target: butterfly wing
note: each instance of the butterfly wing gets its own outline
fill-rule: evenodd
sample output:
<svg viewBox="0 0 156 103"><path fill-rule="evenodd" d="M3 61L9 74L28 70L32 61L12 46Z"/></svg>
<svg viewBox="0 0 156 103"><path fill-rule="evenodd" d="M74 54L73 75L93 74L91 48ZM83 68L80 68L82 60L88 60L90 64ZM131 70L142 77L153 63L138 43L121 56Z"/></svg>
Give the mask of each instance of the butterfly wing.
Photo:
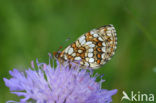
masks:
<svg viewBox="0 0 156 103"><path fill-rule="evenodd" d="M99 68L100 67L105 64L108 60L110 60L113 55L114 55L116 48L117 42L116 31L113 25L106 25L99 28L95 29L94 29L86 33L81 36L74 42L62 51L60 58L62 58L62 60L79 61L80 61L80 65L83 67L89 67L93 69Z"/></svg>

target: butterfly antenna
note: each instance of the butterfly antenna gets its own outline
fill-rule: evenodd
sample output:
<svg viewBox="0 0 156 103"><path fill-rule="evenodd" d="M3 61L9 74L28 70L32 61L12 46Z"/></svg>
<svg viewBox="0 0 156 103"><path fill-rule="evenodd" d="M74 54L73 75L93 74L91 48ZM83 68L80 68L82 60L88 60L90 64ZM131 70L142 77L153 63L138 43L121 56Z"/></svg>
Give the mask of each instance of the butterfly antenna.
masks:
<svg viewBox="0 0 156 103"><path fill-rule="evenodd" d="M64 47L60 46L56 52L53 52L53 56L54 56ZM72 38L68 38L62 43L64 44L70 40Z"/></svg>

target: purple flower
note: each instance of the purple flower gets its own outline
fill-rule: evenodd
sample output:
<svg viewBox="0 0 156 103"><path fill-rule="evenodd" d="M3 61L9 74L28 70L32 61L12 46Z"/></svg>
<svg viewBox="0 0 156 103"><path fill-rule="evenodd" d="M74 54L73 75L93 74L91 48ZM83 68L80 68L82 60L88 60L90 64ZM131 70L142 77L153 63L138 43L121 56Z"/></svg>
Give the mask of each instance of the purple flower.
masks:
<svg viewBox="0 0 156 103"><path fill-rule="evenodd" d="M111 90L101 89L101 83L105 81L103 80L99 81L101 82L96 82L97 75L93 75L92 71L88 72L86 71L88 70L82 69L81 70L79 66L72 63L72 67L69 67L69 63L65 62L62 66L58 61L56 67L52 67L49 62L49 66L44 63L37 63L38 67L36 71L36 69L29 69L24 72L19 72L18 70L14 69L15 70L9 72L12 77L13 78L9 79L4 78L4 79L6 86L10 88L11 93L15 94L19 96L23 96L25 97L19 101L21 102L9 101L7 102L23 103L27 103L31 101L29 100L34 100L38 103L109 103L112 101L111 96L117 93L117 90Z"/></svg>

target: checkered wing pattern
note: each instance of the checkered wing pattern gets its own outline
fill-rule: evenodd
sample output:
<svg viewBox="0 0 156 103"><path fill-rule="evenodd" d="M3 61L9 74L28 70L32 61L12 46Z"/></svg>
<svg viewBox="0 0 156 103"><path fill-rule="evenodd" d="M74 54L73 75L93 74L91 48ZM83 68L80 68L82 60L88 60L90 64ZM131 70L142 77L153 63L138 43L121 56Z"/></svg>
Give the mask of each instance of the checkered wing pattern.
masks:
<svg viewBox="0 0 156 103"><path fill-rule="evenodd" d="M81 36L74 42L66 48L60 53L59 58L64 61L80 61L80 65L83 67L88 67L94 69L96 69L100 67L106 63L106 62L110 60L112 56L113 56L116 49L117 42L116 31L113 25L106 25L99 28L95 29L94 29L86 33Z"/></svg>

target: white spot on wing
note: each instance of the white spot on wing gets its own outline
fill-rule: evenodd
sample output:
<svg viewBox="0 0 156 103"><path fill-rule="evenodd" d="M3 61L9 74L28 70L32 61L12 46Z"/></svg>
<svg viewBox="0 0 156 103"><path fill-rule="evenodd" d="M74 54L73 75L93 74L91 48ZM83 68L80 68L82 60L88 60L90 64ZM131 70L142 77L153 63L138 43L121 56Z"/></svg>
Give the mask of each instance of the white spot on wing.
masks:
<svg viewBox="0 0 156 103"><path fill-rule="evenodd" d="M106 63L103 59L100 64L104 65Z"/></svg>
<svg viewBox="0 0 156 103"><path fill-rule="evenodd" d="M93 48L89 48L91 49L88 49L88 52L93 52Z"/></svg>
<svg viewBox="0 0 156 103"><path fill-rule="evenodd" d="M81 57L75 57L75 60L81 60Z"/></svg>
<svg viewBox="0 0 156 103"><path fill-rule="evenodd" d="M90 35L91 33L92 35L96 33L96 31L98 30L94 29L90 31Z"/></svg>
<svg viewBox="0 0 156 103"><path fill-rule="evenodd" d="M78 50L78 53L82 53L83 51L82 50Z"/></svg>
<svg viewBox="0 0 156 103"><path fill-rule="evenodd" d="M79 42L83 42L81 41L85 40L85 36L84 35L79 38Z"/></svg>
<svg viewBox="0 0 156 103"><path fill-rule="evenodd" d="M88 57L93 57L93 53L88 53Z"/></svg>
<svg viewBox="0 0 156 103"><path fill-rule="evenodd" d="M81 45L82 45L86 43L86 42L85 38L81 43L80 41Z"/></svg>
<svg viewBox="0 0 156 103"><path fill-rule="evenodd" d="M101 41L103 41L103 39L101 37L97 38Z"/></svg>
<svg viewBox="0 0 156 103"><path fill-rule="evenodd" d="M114 49L118 48L116 47L115 45Z"/></svg>
<svg viewBox="0 0 156 103"><path fill-rule="evenodd" d="M94 62L94 58L90 58L89 61L90 63Z"/></svg>
<svg viewBox="0 0 156 103"><path fill-rule="evenodd" d="M86 45L91 45L93 43L89 41L90 42L86 42Z"/></svg>
<svg viewBox="0 0 156 103"><path fill-rule="evenodd" d="M71 46L68 46L65 50L64 52L67 53L69 49Z"/></svg>
<svg viewBox="0 0 156 103"><path fill-rule="evenodd" d="M104 47L102 47L102 51L105 52L106 52L106 48Z"/></svg>
<svg viewBox="0 0 156 103"><path fill-rule="evenodd" d="M94 69L98 67L98 66L100 66L95 63L90 63L90 67L92 67Z"/></svg>
<svg viewBox="0 0 156 103"><path fill-rule="evenodd" d="M95 44L91 44L91 45L88 46L90 47L95 47Z"/></svg>
<svg viewBox="0 0 156 103"><path fill-rule="evenodd" d="M93 35L95 38L98 37L98 34L93 34Z"/></svg>
<svg viewBox="0 0 156 103"><path fill-rule="evenodd" d="M103 53L102 56L103 60L105 57L105 53Z"/></svg>
<svg viewBox="0 0 156 103"><path fill-rule="evenodd" d="M79 47L80 47L80 45L78 41L76 41L76 46Z"/></svg>
<svg viewBox="0 0 156 103"><path fill-rule="evenodd" d="M109 31L113 29L110 27L108 27L107 30L109 30Z"/></svg>
<svg viewBox="0 0 156 103"><path fill-rule="evenodd" d="M68 53L69 55L73 53L73 48L69 48Z"/></svg>
<svg viewBox="0 0 156 103"><path fill-rule="evenodd" d="M105 46L106 46L105 42L103 42L102 45Z"/></svg>
<svg viewBox="0 0 156 103"><path fill-rule="evenodd" d="M67 60L67 56L65 55L64 54L64 59Z"/></svg>
<svg viewBox="0 0 156 103"><path fill-rule="evenodd" d="M72 55L73 57L76 56L76 53L73 53Z"/></svg>
<svg viewBox="0 0 156 103"><path fill-rule="evenodd" d="M108 33L107 36L111 36L111 33Z"/></svg>
<svg viewBox="0 0 156 103"><path fill-rule="evenodd" d="M111 31L106 31L107 34L111 34Z"/></svg>
<svg viewBox="0 0 156 103"><path fill-rule="evenodd" d="M87 62L88 60L89 62L89 58L85 58Z"/></svg>

